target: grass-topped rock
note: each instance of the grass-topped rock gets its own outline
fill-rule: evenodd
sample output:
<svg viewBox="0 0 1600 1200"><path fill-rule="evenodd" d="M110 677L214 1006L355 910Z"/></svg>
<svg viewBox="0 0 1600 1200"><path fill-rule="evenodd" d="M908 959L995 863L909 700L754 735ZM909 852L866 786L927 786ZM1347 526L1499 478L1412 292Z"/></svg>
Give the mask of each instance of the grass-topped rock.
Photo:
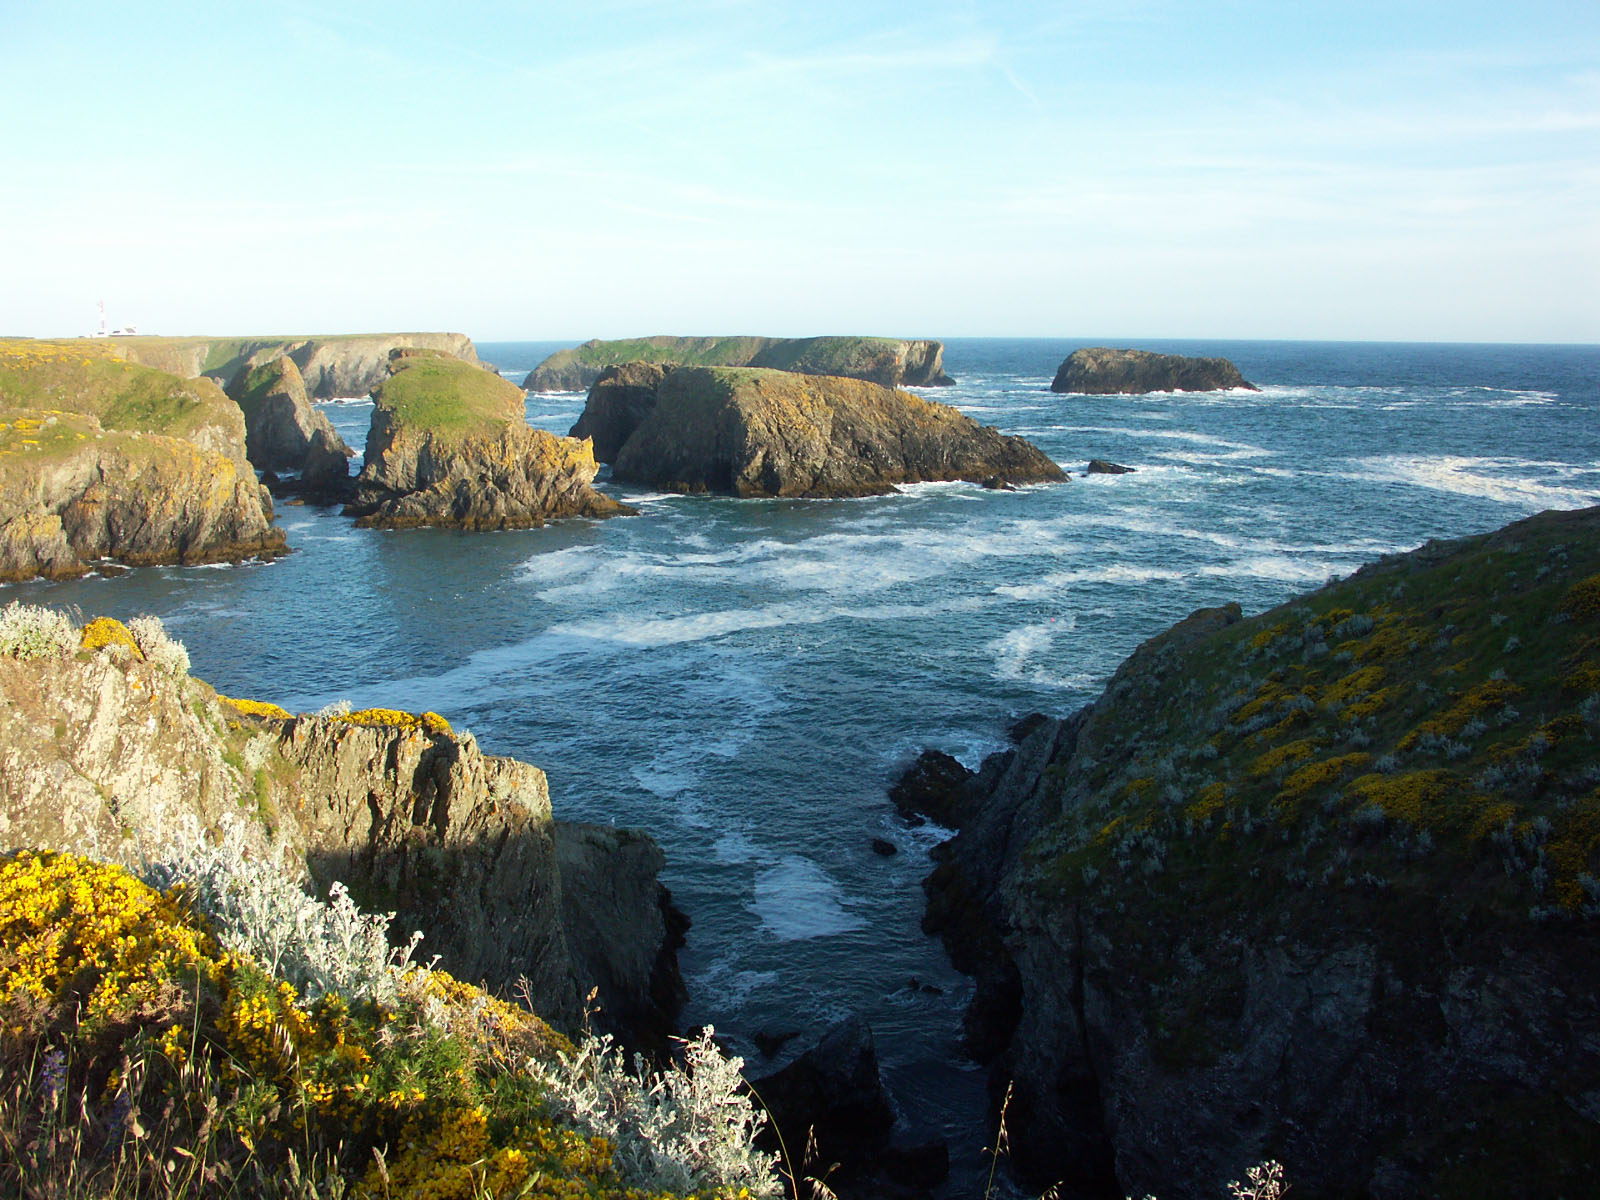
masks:
<svg viewBox="0 0 1600 1200"><path fill-rule="evenodd" d="M271 499L257 482L246 455L244 421L239 410L210 379L186 379L118 359L107 342L49 341L0 340L0 580L80 575L104 558L132 565L234 561L283 553L283 533L271 525Z"/></svg>
<svg viewBox="0 0 1600 1200"><path fill-rule="evenodd" d="M1490 535L1422 547L1248 620L1234 607L1206 610L1138 648L1094 703L1069 719L1034 724L1014 753L995 757L971 782L970 817L929 883L929 921L979 980L973 1042L999 1048L996 1075L1013 1085L1011 1147L1036 1177L1176 1197L1213 1191L1241 1159L1275 1157L1308 1195L1581 1195L1600 1189L1600 904L1600 509L1536 516Z"/></svg>
<svg viewBox="0 0 1600 1200"><path fill-rule="evenodd" d="M980 425L952 407L927 401L910 393L861 380L756 368L676 367L634 364L606 371L591 389L585 411L571 432L574 437L594 437L597 455L613 464L613 477L671 491L724 493L744 497L846 497L887 493L900 484L937 480L1018 483L1051 482L1067 478L1058 466L1029 442Z"/></svg>
<svg viewBox="0 0 1600 1200"><path fill-rule="evenodd" d="M363 468L346 512L363 525L396 528L428 525L485 530L534 527L556 517L616 515L630 510L590 486L599 468L589 443L535 429L527 425L522 391L499 376L453 358L427 355L395 356L391 376L373 390L374 408Z"/></svg>
<svg viewBox="0 0 1600 1200"><path fill-rule="evenodd" d="M253 467L277 475L294 473L291 490L313 496L341 497L350 484L348 460L353 454L324 413L312 406L301 374L291 357L279 356L241 373L229 387L229 393L245 414L247 451Z"/></svg>
<svg viewBox="0 0 1600 1200"><path fill-rule="evenodd" d="M1061 364L1050 390L1059 393L1100 394L1141 394L1177 391L1207 391L1231 389L1260 390L1243 378L1235 365L1226 358L1170 355L1141 350L1095 347L1076 350Z"/></svg>
<svg viewBox="0 0 1600 1200"><path fill-rule="evenodd" d="M818 375L834 375L868 380L888 386L944 386L954 383L942 370L942 342L854 336L831 336L791 339L743 336L727 337L653 337L589 342L551 355L530 373L522 385L529 391L571 391L589 388L606 368L636 361L664 365L764 367Z"/></svg>

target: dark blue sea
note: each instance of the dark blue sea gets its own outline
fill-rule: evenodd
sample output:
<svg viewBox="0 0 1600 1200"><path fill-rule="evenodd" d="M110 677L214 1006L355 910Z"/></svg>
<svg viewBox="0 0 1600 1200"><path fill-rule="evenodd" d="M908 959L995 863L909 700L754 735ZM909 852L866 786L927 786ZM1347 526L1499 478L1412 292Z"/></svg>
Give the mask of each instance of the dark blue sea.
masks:
<svg viewBox="0 0 1600 1200"><path fill-rule="evenodd" d="M748 1059L761 1062L750 1036L759 1030L814 1029L850 1012L868 1017L910 1138L952 1137L961 1178L979 1169L983 1076L957 1053L966 984L919 928L927 851L940 832L904 829L884 795L887 784L921 746L938 746L975 765L1030 710L1063 714L1088 701L1135 645L1198 607L1233 600L1256 612L1388 552L1494 528L1539 510L1600 504L1600 347L1139 341L1144 348L1230 357L1262 391L1096 398L1052 395L1047 386L1065 354L1094 340L953 340L945 359L959 386L925 393L1039 445L1076 476L1069 483L996 493L965 484L920 485L888 497L847 501L751 501L660 495L604 484L642 515L505 534L358 531L335 510L279 506L293 555L267 566L140 570L124 576L6 589L13 595L123 617L153 611L190 647L196 673L224 692L311 711L333 701L437 711L474 732L488 751L528 759L547 770L558 816L647 828L668 853L666 881L694 923L683 956L691 1023L712 1022ZM480 353L516 382L560 342L482 344ZM580 393L529 397L530 421L564 434L584 405ZM371 405L358 400L325 406L348 441L362 445ZM1134 467L1130 475L1080 477L1094 456ZM869 848L874 836L901 851L886 859Z"/></svg>

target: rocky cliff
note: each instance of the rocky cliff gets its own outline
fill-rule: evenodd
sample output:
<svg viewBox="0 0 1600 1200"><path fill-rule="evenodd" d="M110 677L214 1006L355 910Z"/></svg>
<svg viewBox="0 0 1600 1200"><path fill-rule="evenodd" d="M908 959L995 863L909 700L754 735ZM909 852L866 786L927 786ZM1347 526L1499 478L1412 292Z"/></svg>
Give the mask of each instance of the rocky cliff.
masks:
<svg viewBox="0 0 1600 1200"><path fill-rule="evenodd" d="M406 348L430 349L480 366L475 347L467 335L456 333L390 333L386 334L336 335L287 338L265 337L118 337L99 343L125 359L187 378L206 376L228 387L245 371L279 357L288 357L300 372L310 396L319 399L363 396L387 376L391 351Z"/></svg>
<svg viewBox="0 0 1600 1200"><path fill-rule="evenodd" d="M1248 1163L1274 1157L1305 1195L1391 1197L1592 1194L1600 1184L1600 804L1600 510L1537 516L1494 534L1401 555L1248 621L1234 607L1203 611L1137 650L1094 704L1068 720L1033 719L1019 728L1017 749L986 762L955 805L961 828L929 882L929 921L979 986L968 1020L971 1045L994 1063L996 1089L1013 1086L1009 1122L1015 1159L1035 1181L1067 1180L1067 1195L1209 1197Z"/></svg>
<svg viewBox="0 0 1600 1200"><path fill-rule="evenodd" d="M1097 347L1076 350L1062 363L1051 386L1052 392L1094 394L1141 394L1172 391L1205 391L1231 389L1259 390L1245 380L1232 362L1225 358L1204 358L1159 354L1142 350Z"/></svg>
<svg viewBox="0 0 1600 1200"><path fill-rule="evenodd" d="M276 555L285 549L283 533L271 525L272 504L246 459L244 421L238 408L209 380L189 379L119 361L101 343L0 341L0 581L83 574L102 558L133 565L232 561Z"/></svg>
<svg viewBox="0 0 1600 1200"><path fill-rule="evenodd" d="M280 356L240 373L229 387L229 394L245 415L247 455L255 469L276 475L294 473L293 490L308 495L338 497L348 489L350 480L348 460L353 454L323 412L312 406L301 374L291 357Z"/></svg>
<svg viewBox="0 0 1600 1200"><path fill-rule="evenodd" d="M739 496L858 496L891 492L897 484L934 480L1022 483L1064 480L1062 469L1028 442L980 425L953 408L920 399L910 393L854 379L751 368L674 367L635 364L606 371L591 389L585 410L571 435L595 438L596 454L612 463L614 477L672 491L729 493Z"/></svg>
<svg viewBox="0 0 1600 1200"><path fill-rule="evenodd" d="M504 379L451 358L396 356L392 376L373 390L374 408L363 467L346 513L357 517L360 525L396 528L429 525L482 530L528 528L557 517L618 515L630 510L590 486L599 468L589 442L556 436L527 425L522 392Z"/></svg>
<svg viewBox="0 0 1600 1200"><path fill-rule="evenodd" d="M583 998L597 988L601 1024L650 1049L662 1046L682 997L674 956L685 924L658 881L662 855L644 834L555 823L544 773L531 764L485 755L470 734L456 734L442 717L381 710L326 716L294 716L269 704L220 697L204 683L145 659L114 629L73 653L22 660L0 646L0 850L26 846L69 850L131 865L157 849L187 817L212 830L229 814L250 813L258 852L280 854L291 871L303 862L318 887L342 880L365 907L398 913L397 930L424 929L423 952L459 977L508 990L526 976L535 1011L570 1030L581 1024Z"/></svg>
<svg viewBox="0 0 1600 1200"><path fill-rule="evenodd" d="M863 337L821 337L798 339L755 337L655 337L607 341L594 340L550 356L529 374L522 385L528 391L569 391L589 388L606 368L637 361L665 365L764 367L817 375L833 375L867 380L889 386L948 386L955 382L943 372L941 341Z"/></svg>

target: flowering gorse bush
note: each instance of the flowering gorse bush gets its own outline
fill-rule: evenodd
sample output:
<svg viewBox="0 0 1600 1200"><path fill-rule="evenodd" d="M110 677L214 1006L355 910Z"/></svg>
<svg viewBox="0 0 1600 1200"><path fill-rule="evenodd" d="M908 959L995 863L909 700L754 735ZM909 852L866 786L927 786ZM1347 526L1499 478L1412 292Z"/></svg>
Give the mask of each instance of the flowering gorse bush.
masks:
<svg viewBox="0 0 1600 1200"><path fill-rule="evenodd" d="M66 615L56 610L14 601L0 611L0 654L24 660L52 657L64 657L77 648L78 636L72 622Z"/></svg>

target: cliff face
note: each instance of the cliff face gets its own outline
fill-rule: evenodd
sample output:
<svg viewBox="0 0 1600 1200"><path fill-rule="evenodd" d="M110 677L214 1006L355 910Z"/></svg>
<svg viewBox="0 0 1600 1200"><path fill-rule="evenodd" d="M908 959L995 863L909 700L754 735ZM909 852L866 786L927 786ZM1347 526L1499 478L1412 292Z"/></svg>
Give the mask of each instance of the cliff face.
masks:
<svg viewBox="0 0 1600 1200"><path fill-rule="evenodd" d="M528 391L572 391L591 387L605 369L638 361L660 365L759 367L863 379L889 386L947 386L955 382L943 373L941 341L859 337L823 337L796 339L753 337L655 337L609 341L594 340L550 356L525 378L523 386Z"/></svg>
<svg viewBox="0 0 1600 1200"><path fill-rule="evenodd" d="M1052 392L1091 394L1139 394L1174 391L1205 391L1231 389L1259 390L1244 379L1232 362L1224 358L1200 358L1160 354L1139 350L1097 347L1075 350L1062 364L1051 386Z"/></svg>
<svg viewBox="0 0 1600 1200"><path fill-rule="evenodd" d="M293 360L282 355L241 373L230 386L229 393L245 415L247 452L252 466L266 473L296 472L298 477L296 490L313 494L338 495L349 487L348 460L353 453L333 428L326 415L312 406L302 377Z"/></svg>
<svg viewBox="0 0 1600 1200"><path fill-rule="evenodd" d="M968 1035L1014 1090L1009 1120L1016 1161L1038 1180L1066 1179L1082 1195L1212 1196L1247 1163L1275 1157L1306 1194L1386 1197L1591 1193L1600 1179L1600 883L1600 510L1541 515L1495 534L1400 556L1248 621L1234 609L1204 611L1139 649L1094 704L1069 721L1033 721L1014 752L995 757L967 786L961 830L929 882L929 922L978 982Z"/></svg>
<svg viewBox="0 0 1600 1200"><path fill-rule="evenodd" d="M597 987L602 1024L651 1049L663 1044L682 996L673 986L682 925L655 878L663 863L658 849L642 834L555 823L544 773L530 764L484 755L471 735L457 735L440 719L379 710L342 717L291 716L266 706L225 700L196 679L160 671L116 645L70 658L20 661L0 652L0 850L24 846L69 850L131 865L152 854L188 815L212 829L227 813L250 813L258 852L285 854L290 871L303 861L319 888L340 879L364 906L398 913L398 931L425 930L422 952L459 977L508 989L527 976L536 1012L570 1030L581 1024L581 999Z"/></svg>
<svg viewBox="0 0 1600 1200"><path fill-rule="evenodd" d="M117 361L98 344L0 342L0 580L81 575L102 557L132 565L234 561L283 553L284 534L271 525L272 500L256 481L245 454L245 425L239 409L210 380L186 379Z"/></svg>
<svg viewBox="0 0 1600 1200"><path fill-rule="evenodd" d="M599 468L589 442L560 437L527 426L521 391L502 379L452 360L423 357L395 359L393 376L373 391L374 408L363 468L346 511L362 525L395 528L428 525L487 530L531 527L555 517L617 515L629 510L590 486Z"/></svg>
<svg viewBox="0 0 1600 1200"><path fill-rule="evenodd" d="M429 349L481 366L471 339L461 333L395 333L391 334L339 335L292 338L120 337L100 343L127 360L189 378L204 375L230 387L249 368L286 356L295 364L310 395L318 399L363 396L387 376L390 353L399 348Z"/></svg>
<svg viewBox="0 0 1600 1200"><path fill-rule="evenodd" d="M612 461L614 477L672 491L715 491L741 496L859 496L892 491L895 485L936 479L1019 483L1062 480L1065 473L1030 443L978 424L952 408L865 381L750 368L666 368L638 364L609 371L596 383L573 434L595 435L599 453Z"/></svg>

